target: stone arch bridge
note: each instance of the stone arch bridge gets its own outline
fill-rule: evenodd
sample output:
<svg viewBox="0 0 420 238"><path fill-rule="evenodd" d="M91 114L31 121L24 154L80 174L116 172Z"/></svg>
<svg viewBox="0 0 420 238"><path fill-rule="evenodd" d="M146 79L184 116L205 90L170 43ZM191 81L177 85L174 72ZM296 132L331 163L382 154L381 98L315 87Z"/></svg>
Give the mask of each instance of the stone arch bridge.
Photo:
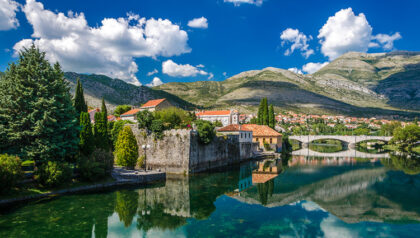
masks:
<svg viewBox="0 0 420 238"><path fill-rule="evenodd" d="M330 135L304 135L300 136L289 136L289 139L293 139L298 141L302 143L304 148L306 146L311 142L316 140L325 139L330 139L339 140L343 142L347 143L350 148L354 148L356 144L363 141L372 140L378 140L387 142L391 140L392 138L393 137L381 136L350 136Z"/></svg>

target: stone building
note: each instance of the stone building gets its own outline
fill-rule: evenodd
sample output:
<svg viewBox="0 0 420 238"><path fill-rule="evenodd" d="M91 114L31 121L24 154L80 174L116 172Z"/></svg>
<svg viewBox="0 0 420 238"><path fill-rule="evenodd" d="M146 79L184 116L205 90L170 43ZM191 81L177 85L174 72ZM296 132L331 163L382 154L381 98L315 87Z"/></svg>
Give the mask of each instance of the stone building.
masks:
<svg viewBox="0 0 420 238"><path fill-rule="evenodd" d="M254 142L258 142L260 149L265 149L263 144L268 144L271 148L273 150L277 152L281 152L282 146L282 134L279 133L275 130L266 125L247 124L243 124L242 128L252 131L253 141Z"/></svg>
<svg viewBox="0 0 420 238"><path fill-rule="evenodd" d="M164 98L162 99L160 99L150 100L144 104L140 107L140 110L148 110L153 112L154 111L161 110L167 108L172 107L172 105L169 101Z"/></svg>
<svg viewBox="0 0 420 238"><path fill-rule="evenodd" d="M218 111L202 111L196 112L196 115L198 119L204 120L212 122L220 121L224 127L233 124L238 124L239 122L239 114L237 110L220 110Z"/></svg>

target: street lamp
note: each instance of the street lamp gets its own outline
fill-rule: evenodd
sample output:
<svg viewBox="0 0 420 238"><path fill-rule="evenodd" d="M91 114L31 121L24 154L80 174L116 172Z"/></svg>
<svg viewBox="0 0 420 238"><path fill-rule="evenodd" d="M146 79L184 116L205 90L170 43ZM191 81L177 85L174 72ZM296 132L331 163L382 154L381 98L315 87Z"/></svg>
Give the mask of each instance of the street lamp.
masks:
<svg viewBox="0 0 420 238"><path fill-rule="evenodd" d="M150 145L146 144L143 144L142 147L143 151L144 149L144 153L145 157L144 158L145 172L147 172L147 165L146 160L147 162L146 158L147 154L147 149L150 149Z"/></svg>

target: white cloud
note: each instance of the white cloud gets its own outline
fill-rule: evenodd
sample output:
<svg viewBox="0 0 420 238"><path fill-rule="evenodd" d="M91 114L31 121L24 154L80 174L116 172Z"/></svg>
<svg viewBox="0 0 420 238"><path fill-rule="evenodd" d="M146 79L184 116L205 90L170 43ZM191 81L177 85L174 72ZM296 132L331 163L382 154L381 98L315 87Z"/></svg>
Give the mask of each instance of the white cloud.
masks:
<svg viewBox="0 0 420 238"><path fill-rule="evenodd" d="M224 0L224 2L226 2L233 3L235 7L236 6L240 6L242 4L250 4L258 6L261 6L263 2L263 0Z"/></svg>
<svg viewBox="0 0 420 238"><path fill-rule="evenodd" d="M399 32L397 32L392 35L382 34L377 34L377 35L372 37L372 40L375 40L380 43L385 50L391 50L395 47L394 46L393 44L395 40L398 40L402 38L402 37ZM380 45L372 41L370 47L377 47Z"/></svg>
<svg viewBox="0 0 420 238"><path fill-rule="evenodd" d="M152 81L148 84L146 84L146 86L151 87L159 86L163 84L163 82L159 79L161 78L155 77L154 77Z"/></svg>
<svg viewBox="0 0 420 238"><path fill-rule="evenodd" d="M214 78L214 74L213 73L209 73L208 80L210 80Z"/></svg>
<svg viewBox="0 0 420 238"><path fill-rule="evenodd" d="M103 19L100 26L94 27L89 26L83 13L77 14L70 11L67 16L61 12L57 13L44 9L43 4L32 0L27 0L23 10L28 21L32 25L34 32L31 36L37 39L25 39L15 44L14 48L15 52L21 50L23 46L27 46L33 43L46 53L47 58L52 62L59 61L65 71L74 71L82 73L93 73L104 74L114 78L119 78L136 85L140 85L135 75L139 71L134 59L140 57L172 56L187 53L191 51L187 44L188 36L179 26L166 19L145 19L131 13L125 18L107 18Z"/></svg>
<svg viewBox="0 0 420 238"><path fill-rule="evenodd" d="M171 60L167 60L162 63L162 71L163 73L173 77L192 77L198 75L208 75L208 73L193 66L189 64L181 65L183 64L178 64L176 63Z"/></svg>
<svg viewBox="0 0 420 238"><path fill-rule="evenodd" d="M317 71L328 64L330 62L319 63L315 63L312 62L308 63L302 66L302 71L307 73L310 74L317 72Z"/></svg>
<svg viewBox="0 0 420 238"><path fill-rule="evenodd" d="M310 55L314 54L314 50L310 49L309 50L309 45L307 42L311 40L313 36L307 36L301 32L297 29L288 28L282 32L280 36L281 41L282 39L281 45L283 46L288 43L292 43L292 44L289 49L285 50L285 55L290 55L296 50L300 50L302 55L307 59Z"/></svg>
<svg viewBox="0 0 420 238"><path fill-rule="evenodd" d="M204 17L200 17L202 18L197 18L193 19L188 22L188 26L192 28L198 28L207 29L208 27L208 22L206 18Z"/></svg>
<svg viewBox="0 0 420 238"><path fill-rule="evenodd" d="M371 40L372 28L369 24L363 12L356 16L351 8L339 10L334 16L331 16L320 30L318 37L322 46L321 49L322 53L331 60L336 58L346 52L350 51L367 52L369 44Z"/></svg>
<svg viewBox="0 0 420 238"><path fill-rule="evenodd" d="M223 76L226 77L227 77L227 72L223 72Z"/></svg>
<svg viewBox="0 0 420 238"><path fill-rule="evenodd" d="M195 67L199 68L203 68L206 67L202 64L200 64Z"/></svg>
<svg viewBox="0 0 420 238"><path fill-rule="evenodd" d="M299 69L295 67L291 68L288 69L288 70L293 72L297 74L303 74L303 72Z"/></svg>
<svg viewBox="0 0 420 238"><path fill-rule="evenodd" d="M155 69L152 71L147 73L147 76L151 76L158 73L158 71L159 70Z"/></svg>
<svg viewBox="0 0 420 238"><path fill-rule="evenodd" d="M16 17L16 12L17 12L20 5L16 2L12 0L0 0L0 30L4 30L15 29L19 26L19 22L17 18Z"/></svg>

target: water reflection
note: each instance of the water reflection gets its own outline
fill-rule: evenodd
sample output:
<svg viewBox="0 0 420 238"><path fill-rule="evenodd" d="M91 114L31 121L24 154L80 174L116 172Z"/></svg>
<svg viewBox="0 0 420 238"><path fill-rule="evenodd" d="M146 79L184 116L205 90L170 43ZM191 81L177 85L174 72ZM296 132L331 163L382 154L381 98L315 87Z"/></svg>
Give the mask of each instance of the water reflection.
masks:
<svg viewBox="0 0 420 238"><path fill-rule="evenodd" d="M389 158L379 159L363 159L349 158L345 159L291 157L280 160L267 160L254 163L247 163L228 171L192 176L168 177L166 183L139 189L126 189L107 193L66 196L47 202L42 202L26 206L8 214L0 215L0 237L31 237L35 234L40 237L108 237L175 236L198 237L209 236L252 237L285 235L294 236L328 236L337 237L352 236L409 236L420 232L420 179L418 159L411 156L407 161L402 155L393 155Z"/></svg>

